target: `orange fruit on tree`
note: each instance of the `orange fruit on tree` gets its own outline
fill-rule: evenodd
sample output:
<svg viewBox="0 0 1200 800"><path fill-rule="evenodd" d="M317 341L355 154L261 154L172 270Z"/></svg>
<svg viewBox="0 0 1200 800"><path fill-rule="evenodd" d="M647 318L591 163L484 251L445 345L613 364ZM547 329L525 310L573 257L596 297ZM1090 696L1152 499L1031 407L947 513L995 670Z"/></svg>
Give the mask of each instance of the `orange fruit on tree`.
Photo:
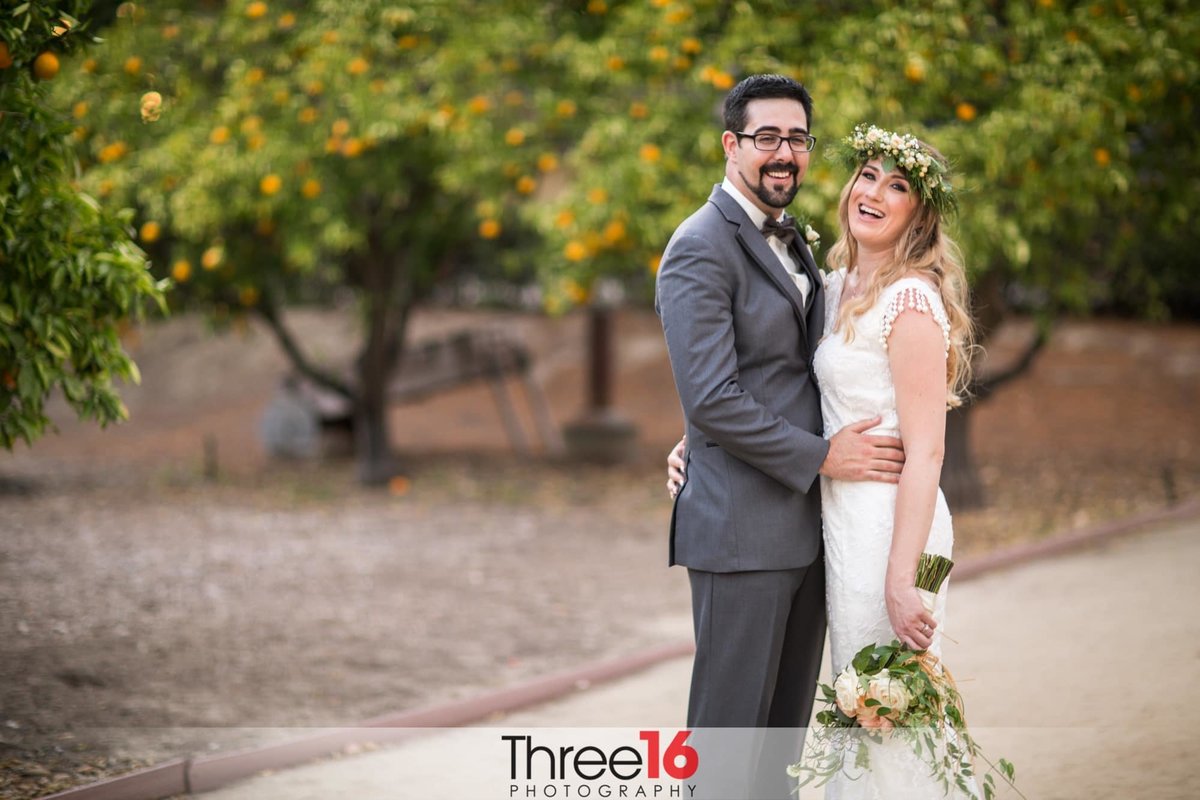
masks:
<svg viewBox="0 0 1200 800"><path fill-rule="evenodd" d="M581 241L573 240L568 242L564 249L564 254L567 259L574 262L582 261L587 258L588 252L586 247Z"/></svg>
<svg viewBox="0 0 1200 800"><path fill-rule="evenodd" d="M0 69L6 69L12 65L13 61L7 43L0 41Z"/></svg>
<svg viewBox="0 0 1200 800"><path fill-rule="evenodd" d="M58 74L60 67L59 58L53 53L48 51L40 54L33 62L33 71L36 77L42 80L49 80L54 78Z"/></svg>
<svg viewBox="0 0 1200 800"><path fill-rule="evenodd" d="M224 259L224 255L223 248L217 245L213 245L206 249L202 255L201 260L202 267L206 270L214 270L221 265Z"/></svg>

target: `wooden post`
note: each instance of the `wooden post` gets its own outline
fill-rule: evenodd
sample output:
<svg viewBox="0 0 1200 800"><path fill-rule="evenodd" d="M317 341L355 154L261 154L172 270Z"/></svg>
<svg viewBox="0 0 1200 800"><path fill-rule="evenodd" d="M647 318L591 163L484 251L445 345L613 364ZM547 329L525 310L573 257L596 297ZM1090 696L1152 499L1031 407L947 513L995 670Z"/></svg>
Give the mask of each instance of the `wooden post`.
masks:
<svg viewBox="0 0 1200 800"><path fill-rule="evenodd" d="M589 306L588 328L589 364L588 407L581 418L565 427L564 434L568 452L573 458L610 464L625 463L633 460L637 457L636 427L612 406L614 375L614 308L605 304Z"/></svg>

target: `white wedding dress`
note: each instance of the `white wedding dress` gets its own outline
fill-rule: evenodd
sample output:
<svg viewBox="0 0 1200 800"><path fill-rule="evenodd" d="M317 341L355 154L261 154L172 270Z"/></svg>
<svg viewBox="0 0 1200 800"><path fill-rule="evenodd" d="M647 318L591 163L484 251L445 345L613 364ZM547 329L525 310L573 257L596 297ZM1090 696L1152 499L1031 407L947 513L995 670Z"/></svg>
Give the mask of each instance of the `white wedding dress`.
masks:
<svg viewBox="0 0 1200 800"><path fill-rule="evenodd" d="M822 512L827 580L827 608L833 672L834 677L868 644L886 644L896 638L887 613L883 590L892 536L897 485L884 483L834 480L821 476ZM853 341L846 341L845 330L833 333L846 274L845 269L826 275L826 332L815 353L814 368L820 389L826 439L850 423L881 416L881 424L868 432L900 437L895 395L886 346L893 321L902 313L931 314L949 343L949 322L937 291L918 278L904 278L885 288L871 308L852 319ZM898 747L871 748L872 771L853 780L842 774L826 787L826 800L890 800L943 797L942 787L931 782L927 767L900 742ZM939 488L931 530L924 551L949 557L954 543L950 512ZM946 593L944 585L933 607L938 626L930 651L940 657Z"/></svg>

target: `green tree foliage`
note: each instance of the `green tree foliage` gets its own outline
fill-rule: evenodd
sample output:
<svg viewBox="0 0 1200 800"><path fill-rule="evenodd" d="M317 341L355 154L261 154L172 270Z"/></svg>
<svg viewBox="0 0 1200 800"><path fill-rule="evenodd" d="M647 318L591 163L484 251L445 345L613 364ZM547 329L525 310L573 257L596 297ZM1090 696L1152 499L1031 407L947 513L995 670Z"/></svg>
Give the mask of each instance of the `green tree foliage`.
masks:
<svg viewBox="0 0 1200 800"><path fill-rule="evenodd" d="M110 214L74 185L79 165L68 139L72 127L65 115L47 102L47 85L58 77L61 56L84 42L89 2L27 2L7 8L0 22L0 446L10 450L19 438L31 444L49 425L44 406L51 391L58 389L79 415L105 424L127 418L113 379L138 381L137 369L123 349L117 330L124 319L140 314L146 301L161 300L160 288L147 270L143 252L130 240L129 214Z"/></svg>
<svg viewBox="0 0 1200 800"><path fill-rule="evenodd" d="M598 187L617 202L616 214L634 220L624 252L597 251L591 263L607 273L630 251L652 259L671 230L720 175L718 102L724 89L751 72L780 72L801 79L815 95L814 132L821 139L797 206L831 242L836 232L836 200L848 175L820 157L823 147L864 120L921 135L947 154L957 168L964 208L955 228L983 298L985 331L993 327L1008 295L1047 312L1109 308L1160 317L1170 311L1171 287L1192 286L1189 255L1200 242L1186 215L1200 200L1200 142L1193 94L1200 75L1200 16L1183 3L938 1L919 3L613 3L602 36L578 50L580 80L580 113L591 123L567 157L575 181L551 206L536 209L545 223L561 210L586 215L583 233L594 241L606 218L589 207L586 197ZM625 63L619 71L602 67L613 52Z"/></svg>
<svg viewBox="0 0 1200 800"><path fill-rule="evenodd" d="M863 120L919 133L957 164L964 196L957 228L991 329L1010 297L1049 311L1106 306L1162 315L1173 281L1182 282L1198 235L1182 220L1198 200L1193 97L1200 39L1196 14L1181 3L933 0L919 4L708 0L504 0L492 3L365 0L210 1L120 5L104 46L68 66L60 101L74 112L86 186L111 204L135 206L142 244L177 285L174 300L200 304L221 315L253 310L272 323L302 372L348 398L357 410L364 478L387 476L384 390L402 345L409 308L462 264L498 264L518 275L539 275L549 312L587 302L598 279L616 276L637 296L649 297L659 254L675 225L701 201L722 172L719 106L726 91L748 73L768 71L793 75L808 84L816 100L814 131L821 140L797 207L831 243L836 233L835 199L848 176L821 158L822 147ZM362 312L364 338L353 376L323 370L288 333L279 309L296 300L338 289L351 289Z"/></svg>

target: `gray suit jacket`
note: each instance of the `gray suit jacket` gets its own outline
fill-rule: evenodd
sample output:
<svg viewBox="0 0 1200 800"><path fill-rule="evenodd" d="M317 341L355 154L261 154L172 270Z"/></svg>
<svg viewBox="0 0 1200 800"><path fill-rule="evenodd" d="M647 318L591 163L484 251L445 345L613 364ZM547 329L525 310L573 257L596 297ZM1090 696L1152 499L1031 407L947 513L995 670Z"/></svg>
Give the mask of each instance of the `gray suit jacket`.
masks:
<svg viewBox="0 0 1200 800"><path fill-rule="evenodd" d="M676 501L671 523L670 563L711 572L786 569L808 566L820 553L821 531L818 471L829 448L822 436L820 400L810 362L825 323L822 280L806 246L793 249L794 256L808 274L813 288L806 307L790 276L740 206L718 184L706 204L679 226L666 248L657 277L656 306L662 322L688 436L687 479Z"/></svg>

